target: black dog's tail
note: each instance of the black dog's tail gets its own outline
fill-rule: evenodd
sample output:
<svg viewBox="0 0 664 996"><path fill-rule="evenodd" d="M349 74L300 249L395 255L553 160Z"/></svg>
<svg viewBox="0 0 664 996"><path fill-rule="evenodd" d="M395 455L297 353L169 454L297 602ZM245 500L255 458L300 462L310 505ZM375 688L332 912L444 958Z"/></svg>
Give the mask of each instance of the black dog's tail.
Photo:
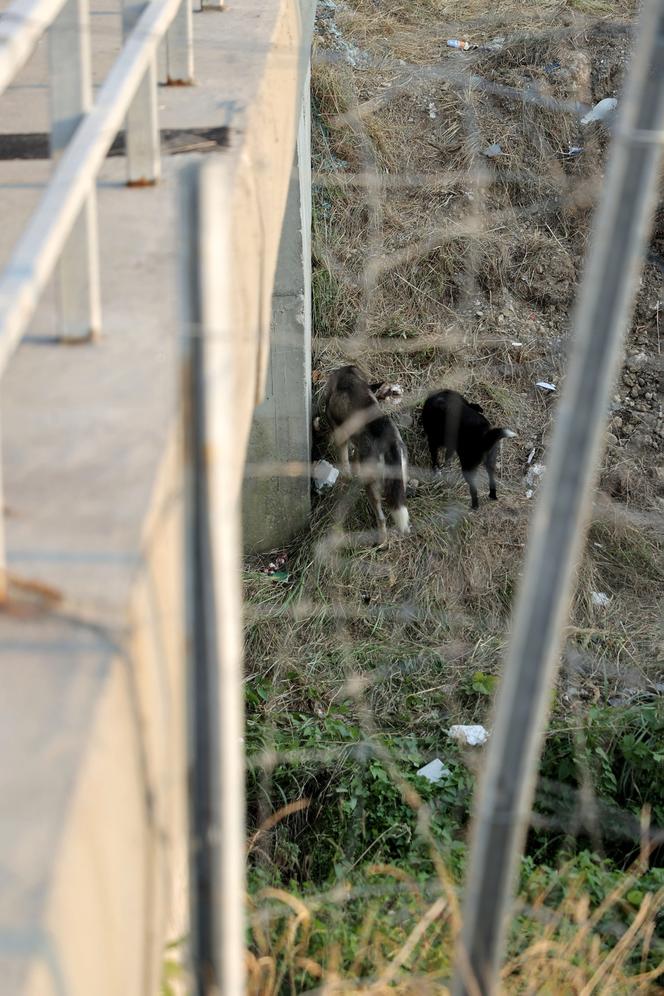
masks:
<svg viewBox="0 0 664 996"><path fill-rule="evenodd" d="M490 451L501 439L508 438L512 438L516 436L515 432L509 429L501 427L494 427L487 430L483 437L483 447L485 452Z"/></svg>

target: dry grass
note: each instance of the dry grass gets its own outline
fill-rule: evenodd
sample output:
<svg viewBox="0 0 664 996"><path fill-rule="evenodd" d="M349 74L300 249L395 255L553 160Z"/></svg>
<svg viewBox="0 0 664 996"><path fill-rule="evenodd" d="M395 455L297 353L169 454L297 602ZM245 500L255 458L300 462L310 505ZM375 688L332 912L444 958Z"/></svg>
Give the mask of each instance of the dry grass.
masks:
<svg viewBox="0 0 664 996"><path fill-rule="evenodd" d="M281 889L267 888L253 898L250 919L254 950L248 957L250 996L271 996L286 992L338 996L397 994L441 996L449 992L450 954L461 923L457 895L441 866L439 879L426 885L397 867L376 865L367 867L361 891L340 885L331 893L303 899ZM513 943L514 952L502 969L501 991L505 993L578 994L648 994L660 991L658 984L664 964L646 970L659 910L664 902L664 890L644 897L636 909L625 897L634 881L628 874L601 903L591 910L582 878L569 875L561 868L565 883L562 899L552 902L555 880L538 889L536 884L522 900L519 925L520 943ZM346 910L346 916L357 922L352 950L321 945L321 929L334 904ZM617 945L607 950L607 922L616 925L628 922Z"/></svg>
<svg viewBox="0 0 664 996"><path fill-rule="evenodd" d="M414 532L379 551L371 546L369 506L357 482L315 499L311 528L289 551L290 580L280 584L254 571L246 575L248 680L270 683L259 712L267 735L292 713L325 718L343 701L365 732L418 737L432 743L451 722L486 722L488 702L466 694L472 674L499 675L533 505L526 496L528 461L544 463L557 400L533 387L537 380L564 382L570 311L581 269L593 201L601 183L606 137L599 131L581 136L575 115L455 82L429 68L464 65L490 84L521 91L530 86L558 101L591 103L620 87L628 38L622 22L637 4L605 0L508 0L499 3L404 0L393 4L348 0L333 15L344 42L322 28L313 69L314 129L314 366L322 375L343 362L360 362L373 377L401 383L405 399L396 411L419 486L408 501ZM555 707L559 719L570 710L568 688L585 701L605 703L627 686L660 679L664 662L661 601L664 586L661 449L638 447L624 435L605 455L589 539L579 569L567 636L568 657L577 663L562 670ZM385 892L373 903L368 880L357 886L361 911L354 910L353 953L320 949L321 911L335 905L330 895L312 900L273 890L253 897L252 993L296 992L305 973L312 993L444 993L451 939L457 928L456 900L444 876L428 892L395 868L374 873L399 885L401 898L391 923L385 914ZM643 971L661 896L647 897L612 951L579 883L552 906L543 894L524 897L523 944L503 972L505 992L618 993L654 991L654 978ZM479 512L470 515L466 487L458 474L432 482L416 414L427 392L444 384L481 403L492 421L516 429L519 437L503 444L498 505L483 499ZM641 294L628 349L659 356L659 332L650 298L664 298L661 276L650 269ZM445 38L461 36L483 43L498 35L508 38L501 52L448 53ZM496 141L505 155L490 161L480 151ZM608 607L594 605L592 592L608 593ZM570 160L564 152L581 143L585 154ZM615 894L611 907L625 913L624 897ZM351 898L338 894L339 916Z"/></svg>
<svg viewBox="0 0 664 996"><path fill-rule="evenodd" d="M526 497L528 461L543 463L557 400L533 387L538 379L563 383L569 316L588 228L588 189L597 190L601 176L600 135L590 136L589 154L569 163L557 154L575 138L572 116L435 83L404 90L359 121L356 107L382 93L391 73L380 64L369 69L317 59L313 72L315 193L314 246L315 365L323 374L342 362L360 361L374 377L398 382L404 387L405 440L419 488L409 502L414 531L409 539L392 538L388 551L371 548L369 507L359 487L342 485L316 502L310 533L291 553L288 587L253 577L248 585L248 656L255 674L269 674L274 690L265 712L314 707L325 712L352 672L363 675L388 665L396 670L390 681L367 684L367 705L388 727L408 727L414 704L427 729L444 716L460 719L466 707L457 692L470 671L498 672L527 536L530 504ZM649 524L661 507L662 481L655 471L657 452L642 453L627 446L607 450L601 484L614 500L613 512L594 527L580 568L569 637L592 651L588 682L608 668L614 677L601 694L613 694L623 666L656 677L662 666L661 628L657 623L664 570L661 536ZM416 412L427 392L441 385L456 387L483 405L490 419L518 431L518 438L503 445L500 500L469 516L465 486L457 474L441 484L429 482ZM565 100L579 83L590 86L608 70L618 82L625 36L585 20L562 45L551 27L561 28L560 4L518 4L492 6L490 25L510 25L518 8L520 35L500 52L474 55L474 71L515 82L525 70L537 75L554 56L570 72L562 81L552 75L551 94ZM452 16L457 4L404 0L394 9L361 0L339 8L336 20L354 45L394 47L415 32L444 37L430 28L433 16ZM505 144L507 163L478 162L477 145L499 139ZM586 13L627 14L626 5L567 5ZM633 334L652 348L655 331L651 319ZM592 603L592 591L607 592L611 605L600 612ZM462 15L468 24L487 7L476 3ZM399 677L402 662L419 663ZM428 117L429 100L434 102L437 117Z"/></svg>

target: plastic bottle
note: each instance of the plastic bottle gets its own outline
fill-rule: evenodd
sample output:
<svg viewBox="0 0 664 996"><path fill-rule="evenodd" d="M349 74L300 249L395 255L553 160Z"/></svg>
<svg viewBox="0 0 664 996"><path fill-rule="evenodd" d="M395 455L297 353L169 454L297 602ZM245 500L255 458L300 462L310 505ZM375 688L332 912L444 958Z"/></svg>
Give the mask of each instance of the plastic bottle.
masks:
<svg viewBox="0 0 664 996"><path fill-rule="evenodd" d="M464 51L466 51L470 48L470 44L466 41L455 39L447 39L447 47Z"/></svg>

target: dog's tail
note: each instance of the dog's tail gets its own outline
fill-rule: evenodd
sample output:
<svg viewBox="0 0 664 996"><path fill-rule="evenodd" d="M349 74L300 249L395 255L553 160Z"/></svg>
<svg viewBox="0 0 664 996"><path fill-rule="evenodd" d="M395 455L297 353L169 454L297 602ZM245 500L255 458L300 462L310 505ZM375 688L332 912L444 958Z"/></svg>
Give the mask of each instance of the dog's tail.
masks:
<svg viewBox="0 0 664 996"><path fill-rule="evenodd" d="M405 448L398 435L390 445L386 457L385 465L386 471L386 478L384 486L384 494L386 503L392 514L396 527L401 532L406 534L409 530L409 517L406 505L406 489L408 477L407 457Z"/></svg>
<svg viewBox="0 0 664 996"><path fill-rule="evenodd" d="M501 439L508 438L514 438L517 434L513 431L509 429L501 427L495 427L487 430L483 437L483 447L485 452L490 451Z"/></svg>

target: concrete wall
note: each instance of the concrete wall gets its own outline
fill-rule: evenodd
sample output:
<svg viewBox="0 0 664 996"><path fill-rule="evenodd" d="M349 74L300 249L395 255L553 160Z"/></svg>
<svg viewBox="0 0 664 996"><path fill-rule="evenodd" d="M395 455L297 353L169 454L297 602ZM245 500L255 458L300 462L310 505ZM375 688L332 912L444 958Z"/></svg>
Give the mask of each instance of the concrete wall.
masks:
<svg viewBox="0 0 664 996"><path fill-rule="evenodd" d="M247 462L248 467L243 496L243 522L245 547L251 551L268 551L285 545L306 525L310 511L311 397L311 153L309 81L307 77L295 159L290 182L272 298L272 316L269 359L264 400L256 408L248 447ZM290 471L266 473L267 467L277 461L294 464Z"/></svg>
<svg viewBox="0 0 664 996"><path fill-rule="evenodd" d="M181 561L181 509L171 498L180 472L174 451L166 459L152 500L155 514L147 526L142 547L142 561L129 607L126 632L110 632L57 612L48 602L23 602L30 624L30 640L25 640L25 617L2 620L3 662L11 649L15 668L2 668L3 702L0 736L4 770L2 779L0 945L0 992L5 996L145 996L159 991L164 939L186 931L186 752L183 709ZM13 604L22 604L19 591Z"/></svg>

